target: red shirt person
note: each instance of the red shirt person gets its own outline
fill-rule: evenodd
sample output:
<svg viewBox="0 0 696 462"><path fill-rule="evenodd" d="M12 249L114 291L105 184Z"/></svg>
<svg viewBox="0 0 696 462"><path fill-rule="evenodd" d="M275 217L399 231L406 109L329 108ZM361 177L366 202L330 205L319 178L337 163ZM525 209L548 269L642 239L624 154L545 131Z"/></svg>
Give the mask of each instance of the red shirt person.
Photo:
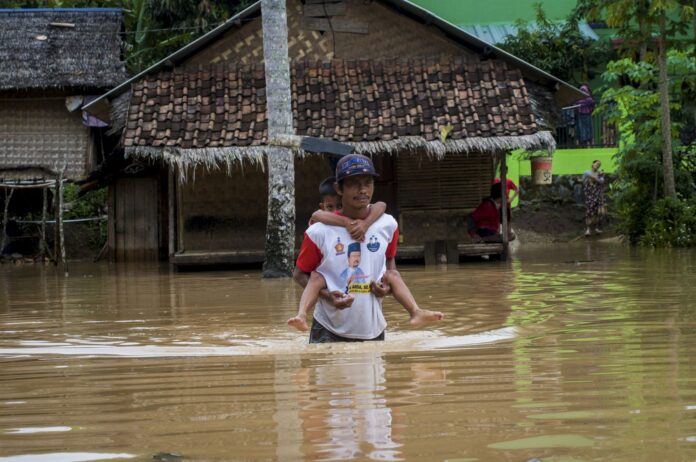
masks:
<svg viewBox="0 0 696 462"><path fill-rule="evenodd" d="M511 220L512 216L511 209L511 205L517 197L519 193L519 189L517 185L510 179L506 177L506 186L505 190L507 201L507 217L508 233L511 234ZM501 179L496 177L492 184L501 184ZM511 198L510 193L512 190L514 193ZM508 171L506 166L505 170L506 176Z"/></svg>
<svg viewBox="0 0 696 462"><path fill-rule="evenodd" d="M508 207L512 204L517 197L519 193L519 188L511 179L507 177L508 170L506 165L505 169L506 177L506 195ZM502 179L498 178L494 178L493 184L500 183ZM513 197L510 197L510 191L514 191Z"/></svg>
<svg viewBox="0 0 696 462"><path fill-rule="evenodd" d="M491 186L490 196L484 199L481 203L468 217L468 231L473 240L477 241L482 240L488 242L501 242L502 238L499 231L500 227L501 183L497 182Z"/></svg>

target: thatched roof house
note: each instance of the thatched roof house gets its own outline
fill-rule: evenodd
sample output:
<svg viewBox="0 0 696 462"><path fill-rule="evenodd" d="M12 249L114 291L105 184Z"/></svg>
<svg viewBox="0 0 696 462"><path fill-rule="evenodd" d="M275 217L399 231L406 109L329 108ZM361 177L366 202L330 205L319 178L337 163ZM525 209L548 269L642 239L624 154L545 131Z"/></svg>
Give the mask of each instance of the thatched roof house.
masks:
<svg viewBox="0 0 696 462"><path fill-rule="evenodd" d="M406 245L423 248L424 242L435 240L466 240L465 215L488 192L496 160L514 148L553 149L555 143L549 127L549 108L575 100L583 94L570 85L486 43L405 0L341 0L313 1L287 0L288 22L294 138L268 140L260 1L251 6L222 25L120 85L86 107L91 111L111 114L115 127L124 127L121 141L128 158L153 168L163 168L157 175L117 179L112 188L110 245L117 259L127 259L143 248L142 255L168 254L171 262L180 265L262 261L268 180L264 171L266 146L277 144L293 145L298 155L295 174L298 240L316 203L316 185L332 172L322 157L306 155L295 140L306 135L352 144L357 152L372 154L381 175L376 186L377 200L384 200L400 221ZM141 213L159 217L157 223L136 223ZM151 196L157 190L161 195L145 204L142 198Z"/></svg>
<svg viewBox="0 0 696 462"><path fill-rule="evenodd" d="M552 148L555 142L549 132L540 130L533 113L521 72L498 60L481 61L475 57L438 60L422 58L404 60L312 61L294 61L291 72L295 134L332 139L354 145L357 152L368 154L416 153L441 158L447 153L498 152L519 148L534 149ZM147 77L134 84L123 142L128 156L163 159L177 167L182 174L200 162L210 167L225 165L246 158L261 163L268 143L264 64L214 64L194 70L177 70ZM448 126L450 130L445 141L441 141L441 130Z"/></svg>
<svg viewBox="0 0 696 462"><path fill-rule="evenodd" d="M96 9L0 9L0 111L0 132L6 136L0 147L0 179L24 179L52 177L62 170L66 178L75 180L81 178L98 158L93 150L89 127L84 124L79 107L84 96L100 94L128 78L121 52L122 11L118 9Z"/></svg>
<svg viewBox="0 0 696 462"><path fill-rule="evenodd" d="M122 10L115 9L0 9L0 90L30 90L56 88L63 89L76 89L105 90L121 83L127 77L122 57L120 34L122 27Z"/></svg>

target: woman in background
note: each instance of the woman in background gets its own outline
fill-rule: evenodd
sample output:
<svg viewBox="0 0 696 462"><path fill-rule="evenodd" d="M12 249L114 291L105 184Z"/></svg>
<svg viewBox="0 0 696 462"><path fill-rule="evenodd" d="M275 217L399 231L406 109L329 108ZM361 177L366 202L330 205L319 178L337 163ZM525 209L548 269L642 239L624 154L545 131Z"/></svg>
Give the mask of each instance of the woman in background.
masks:
<svg viewBox="0 0 696 462"><path fill-rule="evenodd" d="M600 169L602 163L598 160L594 160L590 170L584 172L583 177L583 188L586 211L585 217L586 225L585 237L589 237L592 233L592 226L596 234L603 232L598 227L600 217L606 214L606 202L604 194L604 174Z"/></svg>

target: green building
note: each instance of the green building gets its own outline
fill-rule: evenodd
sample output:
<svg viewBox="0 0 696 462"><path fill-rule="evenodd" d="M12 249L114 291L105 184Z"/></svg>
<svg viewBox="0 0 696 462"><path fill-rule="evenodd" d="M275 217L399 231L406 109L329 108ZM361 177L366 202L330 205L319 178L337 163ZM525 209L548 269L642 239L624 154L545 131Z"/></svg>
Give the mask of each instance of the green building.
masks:
<svg viewBox="0 0 696 462"><path fill-rule="evenodd" d="M548 19L559 22L565 20L576 6L576 0L489 0L482 9L480 0L410 0L414 3L434 13L447 21L476 36L480 39L496 45L502 43L507 35L513 34L517 31L516 23L521 20L529 23L532 27L536 16L536 4L540 4ZM553 174L558 175L581 174L588 169L593 160L601 160L605 171L614 172L613 156L616 152L616 147L604 147L560 148L553 155ZM509 175L513 181L519 182L519 176L530 175L530 161L522 160L516 152L509 161ZM587 22L580 22L580 28L582 33L589 37L596 39L606 34L606 29L594 30Z"/></svg>

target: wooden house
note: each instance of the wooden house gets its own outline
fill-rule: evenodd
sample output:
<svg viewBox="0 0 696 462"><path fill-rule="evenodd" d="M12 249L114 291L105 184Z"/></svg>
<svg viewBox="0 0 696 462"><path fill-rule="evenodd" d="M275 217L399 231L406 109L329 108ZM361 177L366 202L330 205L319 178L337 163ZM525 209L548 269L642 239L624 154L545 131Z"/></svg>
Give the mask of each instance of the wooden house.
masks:
<svg viewBox="0 0 696 462"><path fill-rule="evenodd" d="M334 139L354 146L356 152L372 156L381 175L377 182L375 199L384 200L401 225L401 256L422 256L425 247L439 241L456 242L462 252L477 250L467 244L465 217L489 191L496 161L513 148L553 149L554 141L548 129L553 106L575 100L580 94L575 88L476 38L404 0L287 1L292 98L295 134ZM260 5L258 1L229 21L121 85L87 107L105 114L111 101L114 124L123 126L122 144L128 159L161 169L157 175L136 178L120 177L111 185L110 245L116 260L156 253L166 240L168 259L175 265L254 262L263 261L267 192L264 154L268 144ZM296 151L296 198L298 242L318 201L317 184L332 173L324 156Z"/></svg>
<svg viewBox="0 0 696 462"><path fill-rule="evenodd" d="M20 195L29 188L45 188L62 184L57 180L77 181L102 161L102 140L98 128L104 124L83 114L80 108L87 96L96 97L127 79L121 48L122 13L120 9L96 9L0 9L0 115L0 187L6 190L18 190Z"/></svg>

